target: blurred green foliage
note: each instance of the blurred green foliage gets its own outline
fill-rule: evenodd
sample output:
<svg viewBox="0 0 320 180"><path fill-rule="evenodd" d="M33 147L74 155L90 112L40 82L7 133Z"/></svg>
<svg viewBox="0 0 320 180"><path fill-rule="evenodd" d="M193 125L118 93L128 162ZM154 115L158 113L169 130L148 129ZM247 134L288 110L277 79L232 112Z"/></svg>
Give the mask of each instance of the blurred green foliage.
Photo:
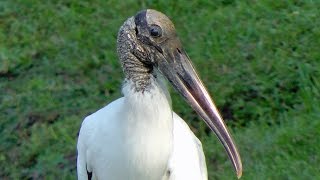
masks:
<svg viewBox="0 0 320 180"><path fill-rule="evenodd" d="M153 8L163 12L172 19L185 48L195 65L232 131L241 153L244 168L243 179L315 179L320 177L320 140L320 12L320 1L287 0L283 1L263 0L259 1L251 0L237 1L233 0L195 1L159 1L71 0L0 0L0 170L0 179L76 179L76 146L77 134L83 118L115 99L121 96L120 92L123 75L115 50L118 29L126 19L142 9ZM218 141L181 97L172 91L173 107L191 126L203 143L206 154L210 179L234 179L235 175L226 154Z"/></svg>

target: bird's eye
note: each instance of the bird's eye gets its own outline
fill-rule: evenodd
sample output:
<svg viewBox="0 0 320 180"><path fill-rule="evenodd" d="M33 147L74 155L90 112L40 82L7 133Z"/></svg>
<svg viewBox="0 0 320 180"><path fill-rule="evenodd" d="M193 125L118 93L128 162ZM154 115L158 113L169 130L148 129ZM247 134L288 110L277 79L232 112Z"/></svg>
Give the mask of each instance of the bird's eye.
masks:
<svg viewBox="0 0 320 180"><path fill-rule="evenodd" d="M153 37L160 37L162 34L162 30L160 26L156 25L151 25L153 26L150 26L149 32L150 30L150 35Z"/></svg>

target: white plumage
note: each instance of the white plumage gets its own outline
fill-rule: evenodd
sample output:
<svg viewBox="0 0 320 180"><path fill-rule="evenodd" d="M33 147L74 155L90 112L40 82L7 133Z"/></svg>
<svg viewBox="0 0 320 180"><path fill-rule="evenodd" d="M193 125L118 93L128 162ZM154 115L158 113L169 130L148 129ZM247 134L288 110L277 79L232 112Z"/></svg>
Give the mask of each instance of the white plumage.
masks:
<svg viewBox="0 0 320 180"><path fill-rule="evenodd" d="M86 118L83 123L80 131L78 143L78 180L87 179L87 171L92 172L93 179L127 180L127 179L138 180L157 180L161 179L179 180L192 179L203 180L207 179L206 165L201 143L192 132L184 121L175 113L171 110L169 97L165 89L155 80L150 92L136 93L132 88L132 83L128 82L123 89L124 97L118 99L101 109Z"/></svg>

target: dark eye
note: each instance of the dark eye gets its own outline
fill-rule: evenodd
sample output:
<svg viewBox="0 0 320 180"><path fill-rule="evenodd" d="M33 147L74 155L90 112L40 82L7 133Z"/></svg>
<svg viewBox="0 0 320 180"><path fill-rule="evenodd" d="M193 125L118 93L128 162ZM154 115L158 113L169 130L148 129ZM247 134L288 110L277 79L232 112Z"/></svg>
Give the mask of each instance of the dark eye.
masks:
<svg viewBox="0 0 320 180"><path fill-rule="evenodd" d="M150 26L149 32L150 30L150 35L153 37L160 37L162 34L162 30L160 26L156 25L151 25L153 26Z"/></svg>

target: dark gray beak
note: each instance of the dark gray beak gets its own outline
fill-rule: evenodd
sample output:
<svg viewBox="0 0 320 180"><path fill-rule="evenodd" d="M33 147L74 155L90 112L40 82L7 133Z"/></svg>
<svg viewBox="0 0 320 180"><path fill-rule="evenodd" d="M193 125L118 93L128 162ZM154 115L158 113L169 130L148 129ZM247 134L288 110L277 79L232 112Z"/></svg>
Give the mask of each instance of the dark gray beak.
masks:
<svg viewBox="0 0 320 180"><path fill-rule="evenodd" d="M230 159L237 174L237 177L240 178L242 174L242 165L239 153L233 140L229 132L228 131L224 122L216 107L207 91L196 72L192 64L190 59L186 53L182 48L179 39L168 41L164 44L162 44L163 50L163 55L164 59L160 60L157 65L156 65L162 74L171 82L174 87L187 101L192 107L202 118L210 128L217 136L223 145Z"/></svg>

